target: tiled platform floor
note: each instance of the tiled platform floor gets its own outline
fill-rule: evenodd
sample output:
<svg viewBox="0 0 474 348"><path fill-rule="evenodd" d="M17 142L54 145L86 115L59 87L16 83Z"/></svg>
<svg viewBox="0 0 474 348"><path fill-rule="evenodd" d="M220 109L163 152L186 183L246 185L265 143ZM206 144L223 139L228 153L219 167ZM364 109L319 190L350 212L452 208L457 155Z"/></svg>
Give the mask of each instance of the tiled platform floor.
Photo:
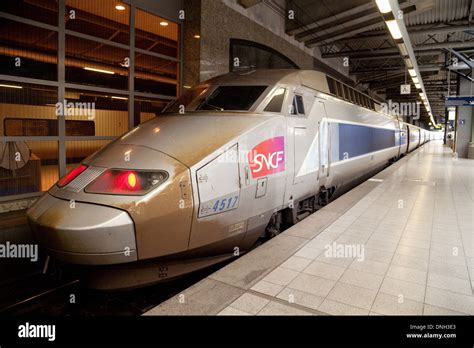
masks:
<svg viewBox="0 0 474 348"><path fill-rule="evenodd" d="M335 212L331 208L332 203L282 234L278 244L265 251L258 248L186 291L188 304L180 308L175 299L171 299L147 314L290 315L326 314L335 315L391 315L395 314L426 315L474 314L474 219L474 160L452 159L451 150L433 141L379 174L361 186L373 185L369 191L344 211L323 227L317 222ZM280 254L279 262L273 267L255 266L271 250ZM261 272L253 281L245 282L243 269L245 262ZM359 254L355 255L348 250L341 254L327 254L327 247L359 249ZM292 243L288 253L279 246ZM342 203L350 193L340 198Z"/></svg>

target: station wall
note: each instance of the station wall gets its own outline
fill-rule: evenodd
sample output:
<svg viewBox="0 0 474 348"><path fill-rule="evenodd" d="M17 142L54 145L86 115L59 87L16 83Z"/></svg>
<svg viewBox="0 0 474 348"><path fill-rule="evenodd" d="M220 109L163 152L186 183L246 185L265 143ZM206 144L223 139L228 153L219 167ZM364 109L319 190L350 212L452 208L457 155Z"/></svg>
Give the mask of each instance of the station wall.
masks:
<svg viewBox="0 0 474 348"><path fill-rule="evenodd" d="M469 142L474 141L473 134L473 126L474 106L457 106L457 121L456 149L459 158L468 158L468 148ZM458 82L459 86L459 95L471 95L474 90L474 84L463 78L460 78Z"/></svg>
<svg viewBox="0 0 474 348"><path fill-rule="evenodd" d="M241 39L255 42L272 48L288 58L302 69L313 69L313 56L305 51L304 45L299 48L278 35L227 5L223 0L185 0L185 9L192 6L199 7L201 18L194 21L194 26L184 26L184 85L191 85L196 84L198 75L201 81L229 72L230 39ZM197 45L199 45L199 75L197 74L196 53ZM199 40L192 40L198 31L200 36ZM187 46L187 39L193 42L191 46ZM278 15L274 19L278 22Z"/></svg>

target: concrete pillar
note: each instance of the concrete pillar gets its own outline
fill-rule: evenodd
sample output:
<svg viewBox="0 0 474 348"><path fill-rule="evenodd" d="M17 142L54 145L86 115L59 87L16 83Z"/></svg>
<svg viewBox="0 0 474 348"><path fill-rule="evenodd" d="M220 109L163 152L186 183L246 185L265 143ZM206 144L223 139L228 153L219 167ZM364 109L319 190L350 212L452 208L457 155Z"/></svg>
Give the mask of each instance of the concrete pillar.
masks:
<svg viewBox="0 0 474 348"><path fill-rule="evenodd" d="M474 106L457 106L456 131L456 150L459 158L468 158L468 150L469 142L473 141L473 135L474 129L473 120ZM469 96L473 95L474 89L474 84L468 80L461 77L459 80L459 90L458 95L463 96Z"/></svg>
<svg viewBox="0 0 474 348"><path fill-rule="evenodd" d="M184 92L190 87L194 86L200 82L200 71L201 49L202 34L201 31L201 0L184 0L184 7L186 18L183 22L183 66L184 64L183 73L183 80Z"/></svg>

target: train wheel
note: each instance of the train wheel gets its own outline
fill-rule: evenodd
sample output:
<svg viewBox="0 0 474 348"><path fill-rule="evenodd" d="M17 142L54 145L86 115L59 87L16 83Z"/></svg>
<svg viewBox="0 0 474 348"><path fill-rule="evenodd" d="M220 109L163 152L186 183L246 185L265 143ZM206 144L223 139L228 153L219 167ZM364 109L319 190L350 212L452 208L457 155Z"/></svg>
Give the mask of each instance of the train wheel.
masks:
<svg viewBox="0 0 474 348"><path fill-rule="evenodd" d="M330 194L329 190L326 189L322 187L318 196L318 205L319 207L323 207L329 203L329 198Z"/></svg>
<svg viewBox="0 0 474 348"><path fill-rule="evenodd" d="M266 237L268 238L272 238L281 233L282 221L282 216L281 212L277 212L272 215L272 216L266 228L265 233Z"/></svg>

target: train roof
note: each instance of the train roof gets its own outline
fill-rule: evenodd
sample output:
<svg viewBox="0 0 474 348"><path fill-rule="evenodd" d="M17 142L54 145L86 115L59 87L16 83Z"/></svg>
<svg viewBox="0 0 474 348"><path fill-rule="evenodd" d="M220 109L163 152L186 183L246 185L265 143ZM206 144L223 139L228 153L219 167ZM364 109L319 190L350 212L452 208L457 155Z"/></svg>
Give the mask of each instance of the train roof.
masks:
<svg viewBox="0 0 474 348"><path fill-rule="evenodd" d="M273 85L278 83L291 84L301 84L324 92L328 91L328 87L326 79L326 74L320 71L312 70L286 69L260 69L256 70L233 72L213 78L204 82L204 83L217 84L238 83L261 84Z"/></svg>
<svg viewBox="0 0 474 348"><path fill-rule="evenodd" d="M356 91L372 101L373 103L368 107L372 110L380 113L380 110L375 107L375 104L381 103L364 92L359 91L339 80L323 72L316 70L286 69L258 69L254 70L247 70L232 72L212 78L201 83L203 84L216 84L220 85L235 84L267 85L286 84L302 85L321 92L341 98L330 90L328 80L332 80L347 86L347 87ZM405 122L410 127L422 128ZM387 115L389 118L394 116ZM354 103L352 100L348 102Z"/></svg>

